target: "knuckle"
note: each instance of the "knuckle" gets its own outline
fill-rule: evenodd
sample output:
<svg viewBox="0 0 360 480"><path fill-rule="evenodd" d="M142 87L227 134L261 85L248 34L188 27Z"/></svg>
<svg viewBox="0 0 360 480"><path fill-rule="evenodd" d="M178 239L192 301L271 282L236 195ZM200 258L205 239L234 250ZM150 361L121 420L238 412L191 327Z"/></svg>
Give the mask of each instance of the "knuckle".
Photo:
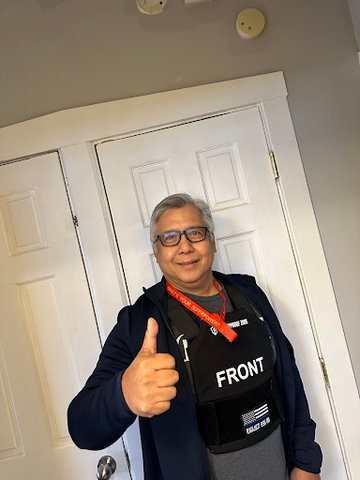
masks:
<svg viewBox="0 0 360 480"><path fill-rule="evenodd" d="M169 375L169 383L172 385L176 384L179 380L179 373L175 370L173 370Z"/></svg>
<svg viewBox="0 0 360 480"><path fill-rule="evenodd" d="M147 406L147 402L143 400L140 400L138 404L138 407L141 412L146 413L148 410Z"/></svg>
<svg viewBox="0 0 360 480"><path fill-rule="evenodd" d="M141 358L141 364L140 362L141 367L143 370L147 370L151 368L153 363L153 358L148 356Z"/></svg>
<svg viewBox="0 0 360 480"><path fill-rule="evenodd" d="M142 416L148 416L153 415L152 406L147 400L143 400L138 404L138 408L141 413Z"/></svg>
<svg viewBox="0 0 360 480"><path fill-rule="evenodd" d="M174 368L175 366L175 358L171 355L167 353L163 354L159 354L157 355L161 355L163 359L163 362L167 364L169 368Z"/></svg>
<svg viewBox="0 0 360 480"><path fill-rule="evenodd" d="M157 413L155 414L160 414L165 412L170 409L171 404L170 401L165 401L160 403L157 409Z"/></svg>
<svg viewBox="0 0 360 480"><path fill-rule="evenodd" d="M169 400L170 400L176 397L177 393L177 391L176 387L171 387L170 389L169 396Z"/></svg>

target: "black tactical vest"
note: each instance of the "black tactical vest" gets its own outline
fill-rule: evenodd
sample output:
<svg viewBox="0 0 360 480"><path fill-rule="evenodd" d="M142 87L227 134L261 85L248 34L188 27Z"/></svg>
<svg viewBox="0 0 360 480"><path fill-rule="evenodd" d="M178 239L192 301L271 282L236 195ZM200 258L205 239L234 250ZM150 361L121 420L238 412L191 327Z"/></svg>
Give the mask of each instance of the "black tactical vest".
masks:
<svg viewBox="0 0 360 480"><path fill-rule="evenodd" d="M214 453L222 453L234 451L253 445L271 434L283 420L283 411L279 400L274 373L273 350L268 327L261 317L257 315L252 307L240 291L234 287L226 285L225 287L235 309L226 315L226 321L239 336L231 343L213 327L202 321L199 328L191 312L168 294L168 313L172 321L175 335L180 339L179 344L182 348L189 375L195 395L198 426L206 446Z"/></svg>

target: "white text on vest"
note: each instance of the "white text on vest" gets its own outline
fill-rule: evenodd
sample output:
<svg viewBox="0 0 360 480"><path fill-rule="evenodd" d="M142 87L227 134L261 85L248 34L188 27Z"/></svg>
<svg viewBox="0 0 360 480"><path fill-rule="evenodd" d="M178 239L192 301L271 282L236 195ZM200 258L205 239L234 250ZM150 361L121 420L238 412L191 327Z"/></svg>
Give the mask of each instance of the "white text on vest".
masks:
<svg viewBox="0 0 360 480"><path fill-rule="evenodd" d="M241 380L246 380L250 376L256 375L263 372L263 356L262 356L250 361L249 360L246 364L244 363L239 364L237 368L233 367L230 367L225 370L222 370L216 373L217 383L219 388L223 387L222 386L222 382L227 381L230 386L234 382L232 381L238 382Z"/></svg>

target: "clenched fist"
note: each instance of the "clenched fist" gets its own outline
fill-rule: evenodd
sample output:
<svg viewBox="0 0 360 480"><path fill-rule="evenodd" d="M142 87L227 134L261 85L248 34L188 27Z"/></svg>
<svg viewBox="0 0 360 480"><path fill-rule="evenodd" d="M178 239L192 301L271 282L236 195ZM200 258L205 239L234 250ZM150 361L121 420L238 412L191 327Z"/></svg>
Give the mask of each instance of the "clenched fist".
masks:
<svg viewBox="0 0 360 480"><path fill-rule="evenodd" d="M149 318L143 343L140 351L133 361L123 374L122 381L122 389L125 400L131 411L137 415L150 418L155 415L163 413L170 408L170 402L176 395L176 388L174 385L179 381L179 375L175 368L175 359L169 354L157 354L157 344L158 324L154 318Z"/></svg>

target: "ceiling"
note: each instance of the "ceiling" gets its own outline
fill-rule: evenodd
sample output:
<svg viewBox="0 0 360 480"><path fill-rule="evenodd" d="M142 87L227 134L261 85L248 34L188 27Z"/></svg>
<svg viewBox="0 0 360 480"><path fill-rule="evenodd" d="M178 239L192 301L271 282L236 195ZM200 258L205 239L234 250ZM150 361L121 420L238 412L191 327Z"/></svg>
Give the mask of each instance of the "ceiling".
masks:
<svg viewBox="0 0 360 480"><path fill-rule="evenodd" d="M294 14L305 19L310 7L300 0L289 2L283 0L257 1L257 5L266 15L267 25L262 36L251 42L242 41L235 31L235 18L242 9L254 5L249 0L217 0L187 8L182 0L170 0L162 14L150 16L141 14L137 8L135 0L0 0L0 128L42 115L65 109L124 98L264 73L284 69L288 52L284 51L284 39L297 33L292 23ZM349 0L358 46L360 43L360 1ZM329 5L342 5L348 0L329 0ZM298 31L299 39L305 33ZM320 0L320 4L327 4L326 0ZM318 10L317 19L323 14ZM340 20L340 34L343 26Z"/></svg>

